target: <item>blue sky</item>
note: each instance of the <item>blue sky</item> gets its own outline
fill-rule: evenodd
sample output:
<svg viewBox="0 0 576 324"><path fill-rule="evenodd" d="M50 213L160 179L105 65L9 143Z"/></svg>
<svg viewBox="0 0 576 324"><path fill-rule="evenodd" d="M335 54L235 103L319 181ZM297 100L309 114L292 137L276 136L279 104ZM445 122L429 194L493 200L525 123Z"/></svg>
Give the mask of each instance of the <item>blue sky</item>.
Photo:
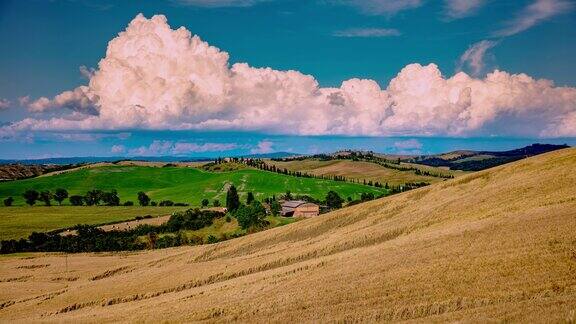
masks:
<svg viewBox="0 0 576 324"><path fill-rule="evenodd" d="M0 104L0 121L5 129L0 134L1 158L96 155L174 154L176 143L185 143L177 153L193 156L219 155L276 150L302 152L323 151L346 147L387 152L407 151L396 147L395 143L415 139L418 143L407 149L417 152L436 152L456 148L503 149L538 141L575 144L572 127L576 109L573 95L576 82L576 14L573 1L549 0L508 1L478 0L468 2L478 5L455 13L463 1L373 0L317 0L306 1L270 0L94 1L90 0L20 1L1 0L0 5ZM478 127L472 119L463 126L452 128L449 118L440 125L438 121L449 110L440 110L432 117L422 117L409 121L418 127L405 126L407 115L389 122L383 131L368 123L371 115L362 116L356 124L342 126L340 122L318 129L269 126L240 122L231 126L196 126L206 121L190 113L164 120L161 125L146 121L136 124L119 123L106 128L107 123L87 123L82 126L67 122L65 126L11 126L26 118L48 120L52 118L81 119L85 107L76 101L60 105L56 100L31 113L29 105L42 96L50 100L60 93L88 84L91 75L81 75L80 67L98 70L98 62L105 57L108 42L118 36L139 12L149 19L155 14L165 15L172 30L182 26L203 40L229 54L228 65L246 61L252 68L269 67L275 71L294 70L313 77L322 93L331 98L334 93L324 89L340 87L343 81L355 78L374 80L384 91L406 65L417 62L423 66L433 63L446 80L461 70L480 80L496 68L512 75L523 73L535 79L553 80L554 86L545 85L522 97L510 99L512 107L506 106ZM293 108L284 102L267 104L257 112L304 109L310 105L307 100ZM349 115L340 116L344 121L358 115L353 109L363 110L358 98L351 98ZM365 103L383 111L397 103L399 99L390 99L386 105L372 102ZM175 119L195 124L194 131L172 126ZM103 115L107 108L101 100L88 103ZM534 97L543 92L554 92L551 97L568 98L561 103L557 99ZM495 103L487 103L472 112L493 111ZM241 98L222 105L227 109L246 99ZM252 104L245 104L246 115L254 116ZM475 95L485 90L471 86L474 106ZM422 70L416 68L416 80L424 79ZM226 118L227 125L246 116ZM217 116L229 113L218 105ZM322 115L326 119L333 115L330 110ZM19 98L29 97L27 102L19 103ZM106 73L101 73L101 82L105 82ZM543 115L548 124L540 123ZM530 102L540 102L533 108ZM550 129L564 129L556 133Z"/></svg>

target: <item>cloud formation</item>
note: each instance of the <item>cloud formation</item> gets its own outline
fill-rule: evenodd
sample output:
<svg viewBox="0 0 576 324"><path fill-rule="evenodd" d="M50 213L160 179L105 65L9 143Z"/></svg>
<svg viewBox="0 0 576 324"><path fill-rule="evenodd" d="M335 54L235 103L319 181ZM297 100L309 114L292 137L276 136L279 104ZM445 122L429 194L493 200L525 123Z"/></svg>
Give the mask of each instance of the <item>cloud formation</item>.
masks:
<svg viewBox="0 0 576 324"><path fill-rule="evenodd" d="M142 146L128 151L128 155L135 156L150 156L173 155L185 155L190 153L207 152L216 152L229 151L238 148L237 143L203 143L203 144L184 142L178 142L158 140L154 140L149 146Z"/></svg>
<svg viewBox="0 0 576 324"><path fill-rule="evenodd" d="M123 145L113 145L111 148L111 153L116 154L121 154L125 152L126 150L125 146Z"/></svg>
<svg viewBox="0 0 576 324"><path fill-rule="evenodd" d="M459 62L458 69L461 70L464 68L470 69L472 76L479 76L485 69L485 58L487 51L497 45L498 41L484 40L470 46L461 57Z"/></svg>
<svg viewBox="0 0 576 324"><path fill-rule="evenodd" d="M517 14L515 18L507 23L505 27L494 34L495 36L502 37L514 35L530 28L539 23L559 14L565 13L573 8L573 3L567 0L537 0Z"/></svg>
<svg viewBox="0 0 576 324"><path fill-rule="evenodd" d="M384 37L399 36L402 34L398 30L394 29L374 28L349 28L351 29L340 30L333 33L333 36L340 37L362 37L366 38L371 37Z"/></svg>
<svg viewBox="0 0 576 324"><path fill-rule="evenodd" d="M358 9L363 13L369 15L393 15L399 12L404 10L416 8L422 5L423 1L421 0L334 0L333 2L346 5L352 6Z"/></svg>
<svg viewBox="0 0 576 324"><path fill-rule="evenodd" d="M445 13L448 18L453 19L458 19L466 17L471 15L475 13L485 2L485 0L445 0Z"/></svg>
<svg viewBox="0 0 576 324"><path fill-rule="evenodd" d="M496 70L480 80L461 72L451 77L444 77L436 65L409 64L383 89L375 80L359 79L346 80L337 88L321 88L315 78L296 71L280 71L269 68L254 68L245 63L229 64L227 53L209 45L183 27L172 30L164 16L158 15L148 19L139 14L125 30L109 43L106 54L91 77L88 85L64 92L51 99L41 98L28 104L36 112L57 111L64 116L48 119L28 118L6 127L6 131L70 129L172 129L251 130L285 134L312 135L331 134L383 136L388 135L437 135L460 136L487 135L550 136L558 134L576 136L576 129L566 119L576 112L576 88L555 86L552 81L534 79L524 74L512 74ZM173 143L156 143L153 147L144 148L144 152L161 150L164 144L171 150Z"/></svg>
<svg viewBox="0 0 576 324"><path fill-rule="evenodd" d="M0 98L0 110L6 109L10 107L11 106L11 102L8 99Z"/></svg>
<svg viewBox="0 0 576 324"><path fill-rule="evenodd" d="M408 139L410 140L398 141L394 142L393 147L399 150L418 150L422 148L423 147L422 143L415 139Z"/></svg>
<svg viewBox="0 0 576 324"><path fill-rule="evenodd" d="M253 154L264 154L274 152L273 145L274 143L270 141L266 140L264 140L259 142L258 141L257 147L250 150L252 151L249 151Z"/></svg>
<svg viewBox="0 0 576 324"><path fill-rule="evenodd" d="M263 2L270 1L268 0L173 0L177 3L182 5L212 8L227 7L249 7L257 4Z"/></svg>

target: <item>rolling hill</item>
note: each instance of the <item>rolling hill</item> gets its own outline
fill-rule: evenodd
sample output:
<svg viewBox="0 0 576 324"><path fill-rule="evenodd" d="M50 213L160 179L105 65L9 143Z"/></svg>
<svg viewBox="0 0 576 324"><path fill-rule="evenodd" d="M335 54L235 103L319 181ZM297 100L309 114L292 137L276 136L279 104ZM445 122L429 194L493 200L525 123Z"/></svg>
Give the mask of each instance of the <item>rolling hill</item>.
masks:
<svg viewBox="0 0 576 324"><path fill-rule="evenodd" d="M433 167L447 167L453 170L472 171L478 171L519 160L524 158L541 154L569 147L566 145L540 144L536 143L522 148L505 151L455 151L447 153L435 155L415 157L407 160L411 162L426 165Z"/></svg>
<svg viewBox="0 0 576 324"><path fill-rule="evenodd" d="M343 198L350 196L356 200L362 192L371 192L376 195L386 193L386 189L367 186L351 183L308 178L300 178L252 169L246 169L227 172L206 172L195 168L179 167L171 167L163 168L132 165L126 166L118 165L89 168L84 168L58 174L16 181L0 183L0 198L11 196L15 197L15 205L23 205L24 201L21 195L26 189L45 190L53 191L58 188L65 188L72 194L84 194L89 190L96 189L107 190L116 189L122 201L130 200L137 202L136 198L139 191L145 191L155 202L167 199L177 202L184 202L199 206L202 199L206 198L210 200L219 199L223 204L228 186L234 184L242 197L249 191L253 192L257 199L261 200L267 197L284 193L288 190L295 194L306 194L318 199L323 199L328 191L333 190L339 193Z"/></svg>
<svg viewBox="0 0 576 324"><path fill-rule="evenodd" d="M300 160L280 161L266 161L269 165L274 165L278 168L286 169L292 171L299 171L315 175L328 176L343 176L349 179L353 179L377 181L383 183L387 183L391 185L401 185L408 182L421 182L434 183L443 181L445 178L431 176L427 175L417 174L413 170L409 171L402 171L390 168L371 162L347 160L328 160L328 161L312 158ZM433 167L425 165L406 163L402 162L399 166L404 167L409 167L438 174L458 176L466 173L462 171L453 171L446 168Z"/></svg>
<svg viewBox="0 0 576 324"><path fill-rule="evenodd" d="M573 322L576 318L576 198L576 149L564 149L340 210L311 219L217 244L128 253L80 254L76 255L44 254L11 255L0 258L0 321L241 321L261 322L378 321Z"/></svg>

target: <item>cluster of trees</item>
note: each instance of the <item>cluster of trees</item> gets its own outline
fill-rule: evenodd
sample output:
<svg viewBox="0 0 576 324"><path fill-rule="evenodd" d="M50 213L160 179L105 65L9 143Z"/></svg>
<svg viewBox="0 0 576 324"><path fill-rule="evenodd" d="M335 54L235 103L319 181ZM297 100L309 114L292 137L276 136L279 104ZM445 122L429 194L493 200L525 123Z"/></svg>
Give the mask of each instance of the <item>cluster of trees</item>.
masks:
<svg viewBox="0 0 576 324"><path fill-rule="evenodd" d="M51 206L54 199L60 206L67 197L71 206L95 206L99 205L112 206L133 206L135 202L129 201L125 201L122 205L116 190L104 191L97 189L90 190L84 195L70 195L66 189L60 188L52 192L47 190L39 191L30 189L25 191L22 196L28 205L32 206L41 201L46 206ZM176 203L170 200L164 200L159 203L153 202L145 192L139 192L137 195L139 206L189 206L185 203ZM14 197L9 197L3 200L5 206L12 206L14 202Z"/></svg>
<svg viewBox="0 0 576 324"><path fill-rule="evenodd" d="M226 207L228 212L237 219L239 225L242 229L254 231L261 229L269 225L269 222L265 220L266 210L262 204L262 203L256 200L252 192L247 193L246 205L241 203L237 190L234 185L231 185L227 191L226 200Z"/></svg>
<svg viewBox="0 0 576 324"><path fill-rule="evenodd" d="M72 228L76 231L76 235L61 235L61 231L46 233L32 233L27 239L13 240L4 240L0 242L0 253L32 252L36 251L51 252L57 251L74 253L79 252L92 252L138 250L149 248L159 248L189 244L200 244L204 243L201 238L189 237L182 232L186 230L197 230L211 225L216 218L224 217L224 213L195 209L190 209L186 211L173 214L167 223L158 226L148 225L141 225L133 229L125 231L105 231L95 226L87 225L78 225ZM144 236L149 240L138 239ZM214 239L206 241L209 244Z"/></svg>

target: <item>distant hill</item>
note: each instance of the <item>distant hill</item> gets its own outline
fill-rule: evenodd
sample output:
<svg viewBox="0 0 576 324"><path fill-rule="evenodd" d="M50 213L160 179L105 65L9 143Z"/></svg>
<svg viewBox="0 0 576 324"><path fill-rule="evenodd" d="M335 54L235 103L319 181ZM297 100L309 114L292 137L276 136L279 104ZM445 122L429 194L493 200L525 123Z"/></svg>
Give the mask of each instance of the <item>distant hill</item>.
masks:
<svg viewBox="0 0 576 324"><path fill-rule="evenodd" d="M71 164L94 163L106 162L127 161L138 161L161 162L194 162L211 161L216 158L210 157L193 157L171 156L151 156L123 157L118 156L114 157L71 157L53 158L31 159L10 159L0 160L0 165L11 164L34 165L60 165ZM257 158L279 158L295 156L300 154L298 154L287 152L271 152L273 153L258 154L254 154L234 156L232 157Z"/></svg>
<svg viewBox="0 0 576 324"><path fill-rule="evenodd" d="M79 165L67 164L63 165L49 164L34 164L30 165L24 164L0 164L0 181L5 181L23 179L35 177L43 174L56 171L60 171L76 167Z"/></svg>
<svg viewBox="0 0 576 324"><path fill-rule="evenodd" d="M37 254L0 258L0 294L1 298L0 321L89 322L97 318L106 321L141 322L145 321L190 322L505 322L532 323L537 322L574 323L576 303L576 198L576 149L566 149L544 154L400 194L357 205L285 226L214 244L145 251L136 253Z"/></svg>
<svg viewBox="0 0 576 324"><path fill-rule="evenodd" d="M506 151L456 151L437 155L423 156L409 159L409 162L436 167L448 167L453 170L472 171L478 171L519 160L525 158L569 147L568 145L538 144L532 144L532 145L517 149Z"/></svg>

